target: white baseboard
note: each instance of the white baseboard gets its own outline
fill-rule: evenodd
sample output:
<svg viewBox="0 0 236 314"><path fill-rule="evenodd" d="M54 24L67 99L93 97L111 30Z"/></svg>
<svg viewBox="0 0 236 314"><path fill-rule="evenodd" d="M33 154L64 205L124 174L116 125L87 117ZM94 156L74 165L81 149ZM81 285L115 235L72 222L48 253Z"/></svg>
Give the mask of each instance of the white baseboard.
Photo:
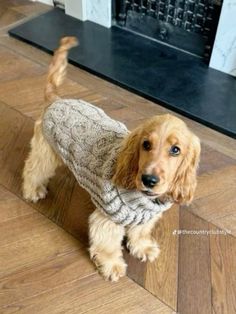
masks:
<svg viewBox="0 0 236 314"><path fill-rule="evenodd" d="M34 2L39 2L47 4L53 6L53 1L51 0L30 0Z"/></svg>

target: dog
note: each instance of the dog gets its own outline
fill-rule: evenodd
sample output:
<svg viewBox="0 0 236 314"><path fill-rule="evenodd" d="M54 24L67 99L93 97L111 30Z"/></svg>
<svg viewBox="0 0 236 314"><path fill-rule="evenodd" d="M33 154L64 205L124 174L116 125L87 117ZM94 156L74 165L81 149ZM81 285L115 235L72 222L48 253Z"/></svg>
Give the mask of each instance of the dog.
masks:
<svg viewBox="0 0 236 314"><path fill-rule="evenodd" d="M62 83L65 76L67 64L67 56L69 49L77 45L77 40L73 37L66 37L61 40L59 48L55 52L49 70L45 91L46 108L40 119L36 121L29 155L26 160L23 172L23 195L26 200L35 202L46 197L48 181L54 174L57 167L65 163L74 174L79 183L89 192L96 208L89 218L89 225L90 257L106 280L116 281L126 274L126 264L122 255L122 239L127 236L127 247L131 254L142 261L154 261L160 253L159 246L152 237L152 230L164 211L170 208L173 203L188 204L192 201L197 182L197 171L201 150L199 138L191 132L182 120L172 115L168 114L152 117L131 132L120 122L111 119L100 109L81 100L73 100L61 99L57 93L57 89Z"/></svg>

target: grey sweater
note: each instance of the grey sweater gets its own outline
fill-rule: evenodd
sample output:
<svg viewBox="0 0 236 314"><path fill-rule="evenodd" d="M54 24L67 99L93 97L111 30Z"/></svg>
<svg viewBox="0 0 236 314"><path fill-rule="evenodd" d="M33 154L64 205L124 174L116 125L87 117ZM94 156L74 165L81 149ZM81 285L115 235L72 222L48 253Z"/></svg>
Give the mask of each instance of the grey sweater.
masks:
<svg viewBox="0 0 236 314"><path fill-rule="evenodd" d="M142 224L148 221L157 214L170 208L172 203L167 203L163 204L157 200L153 201L139 191L120 188L114 185L111 180L113 176L115 164L122 140L126 137L129 132L123 123L114 120L107 116L104 111L82 100L78 100L63 99L55 102L47 109L43 119L43 133L47 140L73 173L81 186L90 193L92 201L98 209L111 218L115 223L123 225L135 225Z"/></svg>

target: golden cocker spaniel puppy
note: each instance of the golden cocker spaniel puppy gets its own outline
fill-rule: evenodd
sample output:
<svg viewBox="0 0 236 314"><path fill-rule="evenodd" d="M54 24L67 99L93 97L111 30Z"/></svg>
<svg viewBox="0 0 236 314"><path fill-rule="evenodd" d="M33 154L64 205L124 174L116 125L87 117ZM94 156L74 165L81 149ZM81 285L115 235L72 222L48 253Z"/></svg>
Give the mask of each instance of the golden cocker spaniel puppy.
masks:
<svg viewBox="0 0 236 314"><path fill-rule="evenodd" d="M90 256L105 279L116 281L126 273L126 264L122 255L122 240L127 234L127 246L131 254L143 261L152 261L158 257L159 251L158 245L151 235L153 227L161 216L163 211L171 207L172 203L188 204L192 201L196 185L196 171L198 166L200 153L200 142L197 136L193 134L182 120L169 114L153 117L139 126L130 133L123 124L110 118L100 109L81 100L68 100L62 99L57 95L56 88L62 84L67 64L67 54L69 49L78 43L74 37L66 37L61 40L61 45L55 53L50 66L45 92L47 108L35 125L34 135L31 141L31 151L25 163L23 174L23 194L25 199L35 202L46 196L48 180L54 175L56 167L64 163L71 169L78 181L90 194L96 208L89 219Z"/></svg>

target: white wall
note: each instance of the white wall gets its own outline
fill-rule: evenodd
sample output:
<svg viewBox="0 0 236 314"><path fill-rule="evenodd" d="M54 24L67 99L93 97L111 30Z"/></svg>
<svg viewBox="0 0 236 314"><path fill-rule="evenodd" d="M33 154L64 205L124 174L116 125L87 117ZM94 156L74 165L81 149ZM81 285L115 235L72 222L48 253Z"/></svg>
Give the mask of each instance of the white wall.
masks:
<svg viewBox="0 0 236 314"><path fill-rule="evenodd" d="M65 10L66 14L76 18L83 21L87 20L87 11L86 0L65 0Z"/></svg>
<svg viewBox="0 0 236 314"><path fill-rule="evenodd" d="M211 67L229 74L236 76L236 0L224 0L219 23L218 26L216 37L210 62L210 67Z"/></svg>
<svg viewBox="0 0 236 314"><path fill-rule="evenodd" d="M94 22L106 27L111 27L111 21L112 15L111 17L112 10L111 5L112 1L110 0L96 0L86 1L86 3L87 19Z"/></svg>
<svg viewBox="0 0 236 314"><path fill-rule="evenodd" d="M91 21L106 27L111 27L111 17L112 19L111 5L112 1L110 0L65 0L65 8L66 14L70 15L84 21L87 20Z"/></svg>
<svg viewBox="0 0 236 314"><path fill-rule="evenodd" d="M112 0L60 0L60 2L65 4L65 8L66 14L70 15L83 21L88 20L109 28L110 26L111 28L112 11L111 7L112 3ZM53 1L51 0L38 0L40 2L51 5L53 5ZM37 0L31 0L33 1L37 1Z"/></svg>

